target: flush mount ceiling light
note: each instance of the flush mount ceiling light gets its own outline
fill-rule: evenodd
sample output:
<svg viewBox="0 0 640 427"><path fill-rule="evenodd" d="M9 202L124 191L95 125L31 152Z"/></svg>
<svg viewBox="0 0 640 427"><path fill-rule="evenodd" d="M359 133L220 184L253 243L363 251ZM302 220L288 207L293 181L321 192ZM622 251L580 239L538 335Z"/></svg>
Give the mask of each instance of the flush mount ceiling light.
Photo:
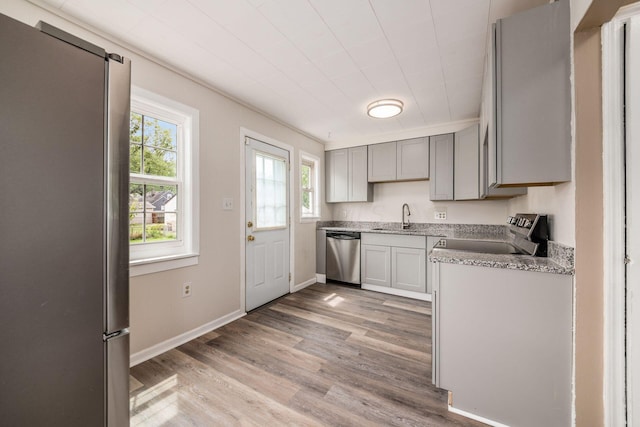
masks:
<svg viewBox="0 0 640 427"><path fill-rule="evenodd" d="M382 100L374 101L367 106L367 114L372 117L377 118L388 118L393 117L399 114L403 111L403 104L401 101L394 99L384 99Z"/></svg>

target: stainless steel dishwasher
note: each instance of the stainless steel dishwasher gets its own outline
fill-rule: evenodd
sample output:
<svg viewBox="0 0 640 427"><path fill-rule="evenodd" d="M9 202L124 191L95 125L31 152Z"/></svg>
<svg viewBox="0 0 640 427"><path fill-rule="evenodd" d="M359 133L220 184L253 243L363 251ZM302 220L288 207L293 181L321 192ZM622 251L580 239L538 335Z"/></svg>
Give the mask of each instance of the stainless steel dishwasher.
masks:
<svg viewBox="0 0 640 427"><path fill-rule="evenodd" d="M326 278L332 280L359 285L361 284L360 267L360 232L327 232L326 247Z"/></svg>

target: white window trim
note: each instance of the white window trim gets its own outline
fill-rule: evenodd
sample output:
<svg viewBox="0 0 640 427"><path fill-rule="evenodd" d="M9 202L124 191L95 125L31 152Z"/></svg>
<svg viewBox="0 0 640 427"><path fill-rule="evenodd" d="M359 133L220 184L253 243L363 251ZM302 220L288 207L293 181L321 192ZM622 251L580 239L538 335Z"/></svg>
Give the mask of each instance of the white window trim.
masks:
<svg viewBox="0 0 640 427"><path fill-rule="evenodd" d="M306 223L315 222L321 218L320 206L320 194L321 190L320 175L320 160L317 156L301 151L300 150L299 157L298 178L300 183L299 188L300 204L299 202L300 223ZM302 200L303 192L301 180L301 168L304 162L309 163L313 163L313 170L314 170L312 187L313 189L313 215L304 215L302 209Z"/></svg>
<svg viewBox="0 0 640 427"><path fill-rule="evenodd" d="M198 158L199 150L199 111L193 108L138 87L132 85L131 94L131 111L145 113L157 118L173 122L181 123L183 137L178 139L178 179L182 188L178 195L179 206L178 210L180 227L182 237L179 241L158 243L130 245L130 277L163 271L198 264L199 248L199 180Z"/></svg>

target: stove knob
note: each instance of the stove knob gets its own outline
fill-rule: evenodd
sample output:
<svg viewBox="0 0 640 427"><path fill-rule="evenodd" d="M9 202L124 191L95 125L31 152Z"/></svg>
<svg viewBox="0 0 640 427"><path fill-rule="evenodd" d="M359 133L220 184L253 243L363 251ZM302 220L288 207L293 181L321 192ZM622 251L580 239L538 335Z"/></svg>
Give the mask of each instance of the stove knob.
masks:
<svg viewBox="0 0 640 427"><path fill-rule="evenodd" d="M532 223L528 218L524 223L524 227L526 228L530 228L532 227Z"/></svg>
<svg viewBox="0 0 640 427"><path fill-rule="evenodd" d="M512 224L514 219L512 216L508 216L507 220L507 224Z"/></svg>

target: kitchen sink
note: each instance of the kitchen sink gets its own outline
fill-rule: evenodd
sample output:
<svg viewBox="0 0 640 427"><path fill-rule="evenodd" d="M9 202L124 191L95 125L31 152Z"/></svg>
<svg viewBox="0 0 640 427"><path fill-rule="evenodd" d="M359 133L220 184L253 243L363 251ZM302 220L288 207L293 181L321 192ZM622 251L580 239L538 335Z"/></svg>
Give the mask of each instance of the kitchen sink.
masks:
<svg viewBox="0 0 640 427"><path fill-rule="evenodd" d="M502 241L476 240L465 239L441 239L433 248L439 248L478 253L499 254L523 254L523 252L510 243Z"/></svg>

